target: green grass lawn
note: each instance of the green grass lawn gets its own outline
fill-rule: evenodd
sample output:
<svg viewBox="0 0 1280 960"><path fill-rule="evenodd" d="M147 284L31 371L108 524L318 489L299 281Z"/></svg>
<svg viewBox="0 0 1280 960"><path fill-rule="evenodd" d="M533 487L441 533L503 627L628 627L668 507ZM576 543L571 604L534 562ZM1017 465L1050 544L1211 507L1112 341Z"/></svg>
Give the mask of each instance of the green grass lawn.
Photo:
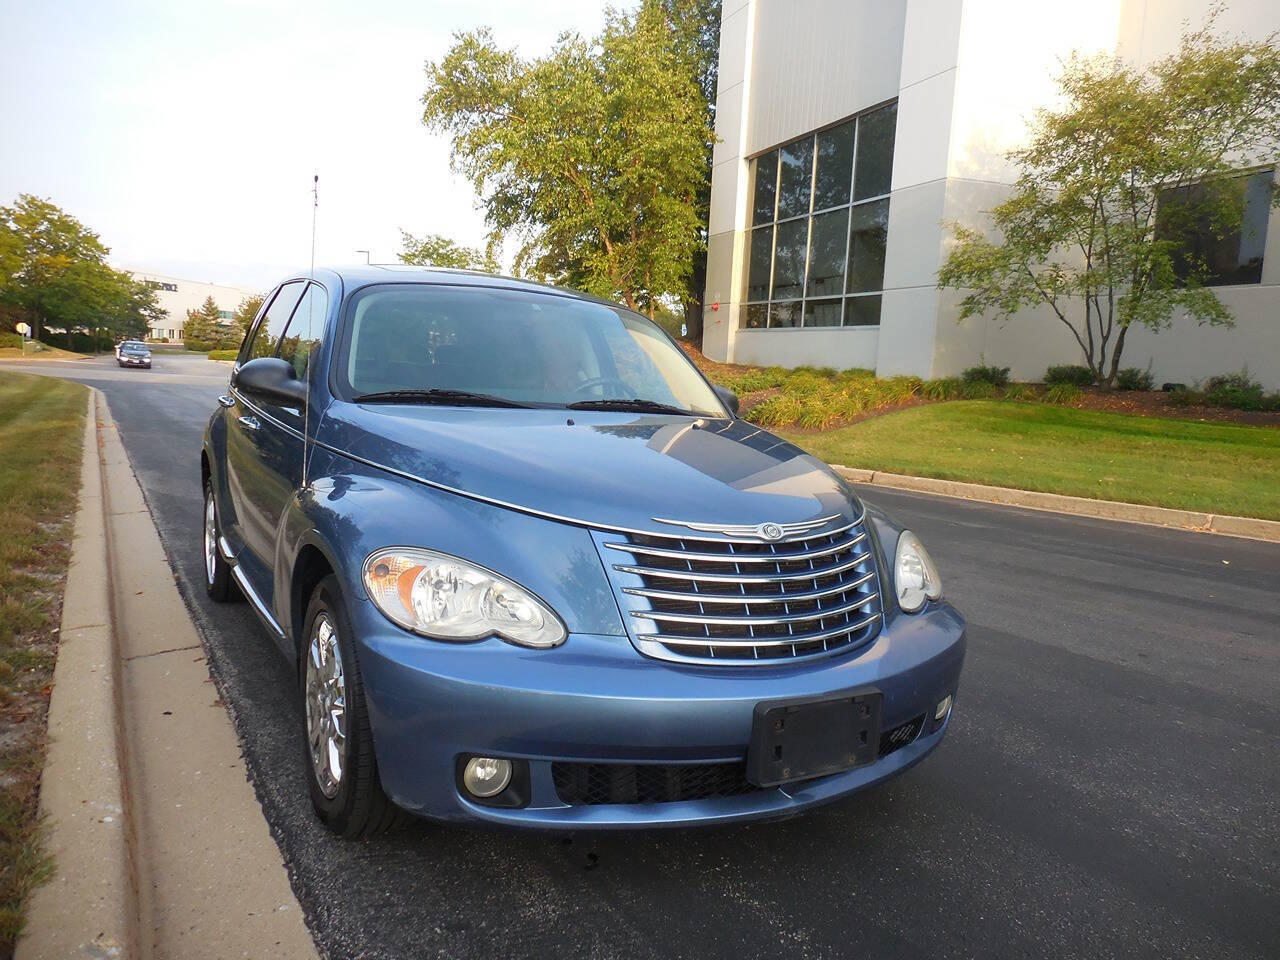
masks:
<svg viewBox="0 0 1280 960"><path fill-rule="evenodd" d="M1208 512L1280 520L1280 429L1131 416L1033 403L977 400L925 405L879 416L840 429L819 433L783 432L786 437L827 462L890 472Z"/></svg>
<svg viewBox="0 0 1280 960"><path fill-rule="evenodd" d="M58 637L59 620L75 507L78 498L86 388L66 381L0 371L0 734L0 912L0 956L10 955L22 921L22 903L28 891L48 874L50 865L44 854L37 819L39 781L45 750L45 722Z"/></svg>

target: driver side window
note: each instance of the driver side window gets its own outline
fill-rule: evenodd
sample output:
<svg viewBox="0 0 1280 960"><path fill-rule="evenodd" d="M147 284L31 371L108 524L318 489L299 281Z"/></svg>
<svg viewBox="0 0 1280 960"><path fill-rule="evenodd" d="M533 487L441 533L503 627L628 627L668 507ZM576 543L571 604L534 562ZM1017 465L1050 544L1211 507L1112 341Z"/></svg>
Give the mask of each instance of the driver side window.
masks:
<svg viewBox="0 0 1280 960"><path fill-rule="evenodd" d="M242 363L254 358L275 356L293 311L303 291L304 281L293 281L282 286L271 302L259 323L252 337L246 344L241 357Z"/></svg>

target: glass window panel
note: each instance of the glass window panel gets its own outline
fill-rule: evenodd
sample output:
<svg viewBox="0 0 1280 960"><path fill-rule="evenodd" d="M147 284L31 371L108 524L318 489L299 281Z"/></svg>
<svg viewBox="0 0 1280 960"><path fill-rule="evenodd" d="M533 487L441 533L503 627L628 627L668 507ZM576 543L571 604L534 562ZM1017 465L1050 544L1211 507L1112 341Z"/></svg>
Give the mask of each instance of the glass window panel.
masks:
<svg viewBox="0 0 1280 960"><path fill-rule="evenodd" d="M819 210L849 203L854 144L854 122L850 122L817 135L817 152L813 210Z"/></svg>
<svg viewBox="0 0 1280 960"><path fill-rule="evenodd" d="M839 298L824 300L805 300L804 327L837 327L841 325L842 303Z"/></svg>
<svg viewBox="0 0 1280 960"><path fill-rule="evenodd" d="M780 168L778 211L778 220L808 213L812 178L813 138L807 137L782 148L780 155Z"/></svg>
<svg viewBox="0 0 1280 960"><path fill-rule="evenodd" d="M854 184L854 199L858 200L890 193L890 189L896 125L896 103L859 118L859 124Z"/></svg>
<svg viewBox="0 0 1280 960"><path fill-rule="evenodd" d="M882 289L889 208L888 198L852 207L849 248L848 292L876 291Z"/></svg>
<svg viewBox="0 0 1280 960"><path fill-rule="evenodd" d="M802 219L779 224L776 228L776 243L773 276L772 299L798 298L802 295L809 219Z"/></svg>
<svg viewBox="0 0 1280 960"><path fill-rule="evenodd" d="M800 326L802 300L792 300L790 301L776 302L771 305L769 317L769 328L788 327L796 327Z"/></svg>
<svg viewBox="0 0 1280 960"><path fill-rule="evenodd" d="M759 303L757 304L748 304L745 309L745 327L753 329L767 327L768 307L768 303Z"/></svg>
<svg viewBox="0 0 1280 960"><path fill-rule="evenodd" d="M1179 284L1194 279L1205 286L1257 283L1261 280L1273 171L1264 172L1210 184L1197 184L1162 192L1158 203L1156 227L1158 238L1175 243L1171 253L1174 272ZM1223 230L1216 215L1219 203L1240 203L1241 221L1237 228Z"/></svg>
<svg viewBox="0 0 1280 960"><path fill-rule="evenodd" d="M774 227L770 225L754 229L751 233L750 246L748 280L746 295L747 301L761 301L769 299L770 281L770 272Z"/></svg>
<svg viewBox="0 0 1280 960"><path fill-rule="evenodd" d="M806 290L806 296L839 295L843 290L849 210L845 208L819 215L813 216Z"/></svg>
<svg viewBox="0 0 1280 960"><path fill-rule="evenodd" d="M280 339L277 356L289 362L294 368L296 377L302 379L305 375L310 354L322 337L328 302L325 290L319 284L310 283L294 311L285 335Z"/></svg>
<svg viewBox="0 0 1280 960"><path fill-rule="evenodd" d="M284 285L270 304L259 324L254 337L242 351L242 362L255 358L275 356L281 339L305 286L304 281L294 281Z"/></svg>
<svg viewBox="0 0 1280 960"><path fill-rule="evenodd" d="M845 298L844 326L867 326L880 325L881 295L877 295L849 297Z"/></svg>
<svg viewBox="0 0 1280 960"><path fill-rule="evenodd" d="M755 161L755 173L753 219L754 225L773 221L776 193L777 161L777 152L773 151L762 156Z"/></svg>

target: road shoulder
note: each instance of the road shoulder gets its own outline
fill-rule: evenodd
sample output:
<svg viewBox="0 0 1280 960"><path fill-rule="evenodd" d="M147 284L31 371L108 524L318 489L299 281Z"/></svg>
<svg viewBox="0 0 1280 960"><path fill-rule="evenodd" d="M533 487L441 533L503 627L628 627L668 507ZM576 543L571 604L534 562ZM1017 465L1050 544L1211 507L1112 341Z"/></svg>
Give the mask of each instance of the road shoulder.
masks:
<svg viewBox="0 0 1280 960"><path fill-rule="evenodd" d="M84 493L77 521L50 716L51 743L42 794L58 874L31 899L27 936L19 943L18 960L72 956L220 958L234 956L312 957L316 954L277 847L250 784L233 727L210 676L201 642L176 586L156 530L103 397L94 390L95 415L87 428Z"/></svg>

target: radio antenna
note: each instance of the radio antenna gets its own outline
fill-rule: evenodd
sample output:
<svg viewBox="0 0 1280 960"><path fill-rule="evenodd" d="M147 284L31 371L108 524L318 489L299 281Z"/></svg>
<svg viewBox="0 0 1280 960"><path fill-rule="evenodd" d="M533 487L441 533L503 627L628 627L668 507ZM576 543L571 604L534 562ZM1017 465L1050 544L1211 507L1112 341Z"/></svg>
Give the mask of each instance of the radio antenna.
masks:
<svg viewBox="0 0 1280 960"><path fill-rule="evenodd" d="M309 468L308 452L310 396L304 406L302 411L304 423L303 435L302 484L303 488L307 488ZM311 244L311 254L309 272L309 280L314 281L315 246L316 238L316 225L318 206L318 172L313 177L313 214ZM310 365L308 361L307 378L310 383ZM311 296L309 287L304 292L304 297Z"/></svg>
<svg viewBox="0 0 1280 960"><path fill-rule="evenodd" d="M311 253L309 277L314 280L315 245L316 239L316 223L318 207L318 173L313 176L313 216L311 242Z"/></svg>

